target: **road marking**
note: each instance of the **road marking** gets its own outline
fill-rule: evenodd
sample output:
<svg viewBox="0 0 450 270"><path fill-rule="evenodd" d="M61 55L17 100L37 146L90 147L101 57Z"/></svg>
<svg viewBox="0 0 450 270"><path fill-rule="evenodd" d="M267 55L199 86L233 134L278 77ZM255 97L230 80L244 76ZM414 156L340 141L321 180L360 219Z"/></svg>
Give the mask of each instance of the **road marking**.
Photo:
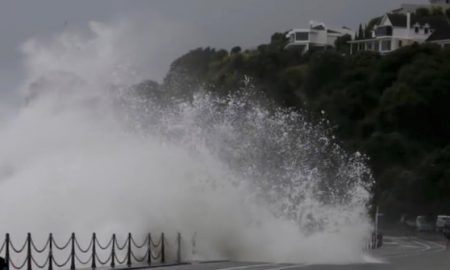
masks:
<svg viewBox="0 0 450 270"><path fill-rule="evenodd" d="M293 265L285 266L274 268L264 269L267 270L281 270L285 269L300 268L308 266L307 264L296 264L298 265Z"/></svg>
<svg viewBox="0 0 450 270"><path fill-rule="evenodd" d="M400 245L400 247L405 248L411 248L413 247L409 244L414 244L415 245L413 249L400 251L401 252L395 252L390 254L386 254L382 257L389 258L393 258L408 257L415 256L423 254L431 254L438 253L444 251L445 251L445 247L442 245L436 242L423 240L424 239L412 238L411 239L411 240L405 242L404 244Z"/></svg>
<svg viewBox="0 0 450 270"><path fill-rule="evenodd" d="M257 264L241 266L232 267L216 269L219 270L235 270L246 269L260 267L271 266L278 265L276 264L271 263L268 263L264 264Z"/></svg>
<svg viewBox="0 0 450 270"><path fill-rule="evenodd" d="M438 243L439 242L427 241L427 243L431 244L429 245L434 245L440 249L445 249L446 247L446 245Z"/></svg>
<svg viewBox="0 0 450 270"><path fill-rule="evenodd" d="M423 251L427 251L431 249L432 247L428 244L426 242L418 241L413 241L417 244L423 248L423 249L420 250Z"/></svg>

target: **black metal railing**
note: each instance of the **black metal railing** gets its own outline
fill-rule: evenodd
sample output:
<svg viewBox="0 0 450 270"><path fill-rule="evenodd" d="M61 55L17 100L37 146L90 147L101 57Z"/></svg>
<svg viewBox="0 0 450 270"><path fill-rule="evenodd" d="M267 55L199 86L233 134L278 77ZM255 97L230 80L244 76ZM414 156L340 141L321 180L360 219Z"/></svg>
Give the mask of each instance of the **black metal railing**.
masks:
<svg viewBox="0 0 450 270"><path fill-rule="evenodd" d="M74 270L78 267L87 268L86 265L93 269L99 266L109 266L112 268L119 266L131 267L135 264L144 264L151 265L155 263L162 264L166 264L166 248L167 240L163 232L161 235L156 243L149 232L140 244L129 232L123 244L120 244L115 233L106 243L102 244L94 232L86 248L82 246L73 232L69 239L61 245L56 242L51 232L44 244L39 248L34 241L31 234L29 232L22 246L15 246L8 232L4 241L0 248L0 253L4 258L8 268L32 270L36 268L52 270L56 267L62 269L70 265L70 270ZM174 263L181 263L181 234L178 232L176 242L174 246L176 249L176 257ZM61 256L55 256L55 251L62 252L70 250L67 257ZM13 261L13 256L22 258L18 261ZM107 254L107 256L102 258L102 254ZM87 257L83 261L82 256Z"/></svg>

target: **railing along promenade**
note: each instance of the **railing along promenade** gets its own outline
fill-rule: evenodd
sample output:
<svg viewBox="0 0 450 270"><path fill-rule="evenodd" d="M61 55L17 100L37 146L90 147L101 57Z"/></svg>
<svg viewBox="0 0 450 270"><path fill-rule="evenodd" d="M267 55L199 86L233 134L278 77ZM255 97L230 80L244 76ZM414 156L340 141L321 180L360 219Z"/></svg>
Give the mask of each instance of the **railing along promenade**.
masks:
<svg viewBox="0 0 450 270"><path fill-rule="evenodd" d="M112 268L121 267L130 267L139 265L166 264L166 250L167 240L163 232L155 241L150 233L146 235L139 243L130 232L122 244L114 233L107 242L102 244L97 237L96 233L93 233L87 246L83 247L74 232L69 239L61 244L57 242L51 233L49 235L45 243L39 247L33 239L32 235L28 233L23 245L16 245L8 232L0 248L0 255L4 258L6 265L9 269L24 269L28 270L39 269L44 269L53 270L54 268L75 270L82 268L87 268L108 267ZM181 263L181 236L178 232L176 243L176 259L175 263ZM64 256L55 256L56 252L69 254Z"/></svg>

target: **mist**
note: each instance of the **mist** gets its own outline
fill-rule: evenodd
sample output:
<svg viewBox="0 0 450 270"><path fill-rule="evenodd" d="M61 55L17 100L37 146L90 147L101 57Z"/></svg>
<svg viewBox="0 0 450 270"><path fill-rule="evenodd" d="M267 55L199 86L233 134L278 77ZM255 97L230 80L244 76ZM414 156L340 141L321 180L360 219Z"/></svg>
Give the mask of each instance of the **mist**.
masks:
<svg viewBox="0 0 450 270"><path fill-rule="evenodd" d="M359 262L367 260L363 249L371 229L366 209L372 178L364 157L357 153L347 153L336 143L325 123L311 124L299 113L274 107L268 108L256 98L258 90L247 84L236 94L220 98L200 92L191 102L175 101L166 107L153 100L141 100L129 93L130 87L160 71L159 54L177 54L163 45L185 34L192 38L193 33L187 25L171 25L170 29L181 30L168 33L164 31L165 21L137 18L108 23L91 22L87 31L67 30L50 38L29 39L22 48L26 78L18 91L23 97L23 107L0 130L0 215L4 217L2 230L18 237L29 232L43 236L50 232L63 239L73 231L86 237L95 230L101 239L115 232L123 235L128 231L136 233L164 232L169 236L181 232L183 239L183 256L188 260L232 259L237 260L314 263ZM158 26L159 31L149 32L148 23ZM193 234L197 243L195 253L191 245Z"/></svg>

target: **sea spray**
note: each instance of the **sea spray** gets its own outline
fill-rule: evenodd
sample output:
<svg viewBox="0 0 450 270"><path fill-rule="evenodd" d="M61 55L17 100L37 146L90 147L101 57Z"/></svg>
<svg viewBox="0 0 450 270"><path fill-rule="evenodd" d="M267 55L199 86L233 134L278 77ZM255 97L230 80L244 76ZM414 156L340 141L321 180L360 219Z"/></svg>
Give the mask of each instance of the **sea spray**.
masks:
<svg viewBox="0 0 450 270"><path fill-rule="evenodd" d="M24 46L25 64L28 75L22 90L26 101L17 116L0 130L0 215L7 218L2 220L2 231L24 236L27 231L43 236L51 232L62 239L73 231L88 238L92 231L105 238L114 232L124 235L129 231L140 233L165 231L169 236L181 231L183 238L183 257L192 259L192 235L196 236L196 259L222 259L313 263L358 262L364 259L362 249L370 229L366 206L372 179L361 154L348 154L335 142L326 124L313 124L305 119L301 113L260 102L257 91L248 86L224 98L200 92L190 101L173 100L163 105L156 99L144 99L132 94L132 84L138 82L122 49L113 45L124 30L93 23L89 37L67 32L47 42L30 41Z"/></svg>

